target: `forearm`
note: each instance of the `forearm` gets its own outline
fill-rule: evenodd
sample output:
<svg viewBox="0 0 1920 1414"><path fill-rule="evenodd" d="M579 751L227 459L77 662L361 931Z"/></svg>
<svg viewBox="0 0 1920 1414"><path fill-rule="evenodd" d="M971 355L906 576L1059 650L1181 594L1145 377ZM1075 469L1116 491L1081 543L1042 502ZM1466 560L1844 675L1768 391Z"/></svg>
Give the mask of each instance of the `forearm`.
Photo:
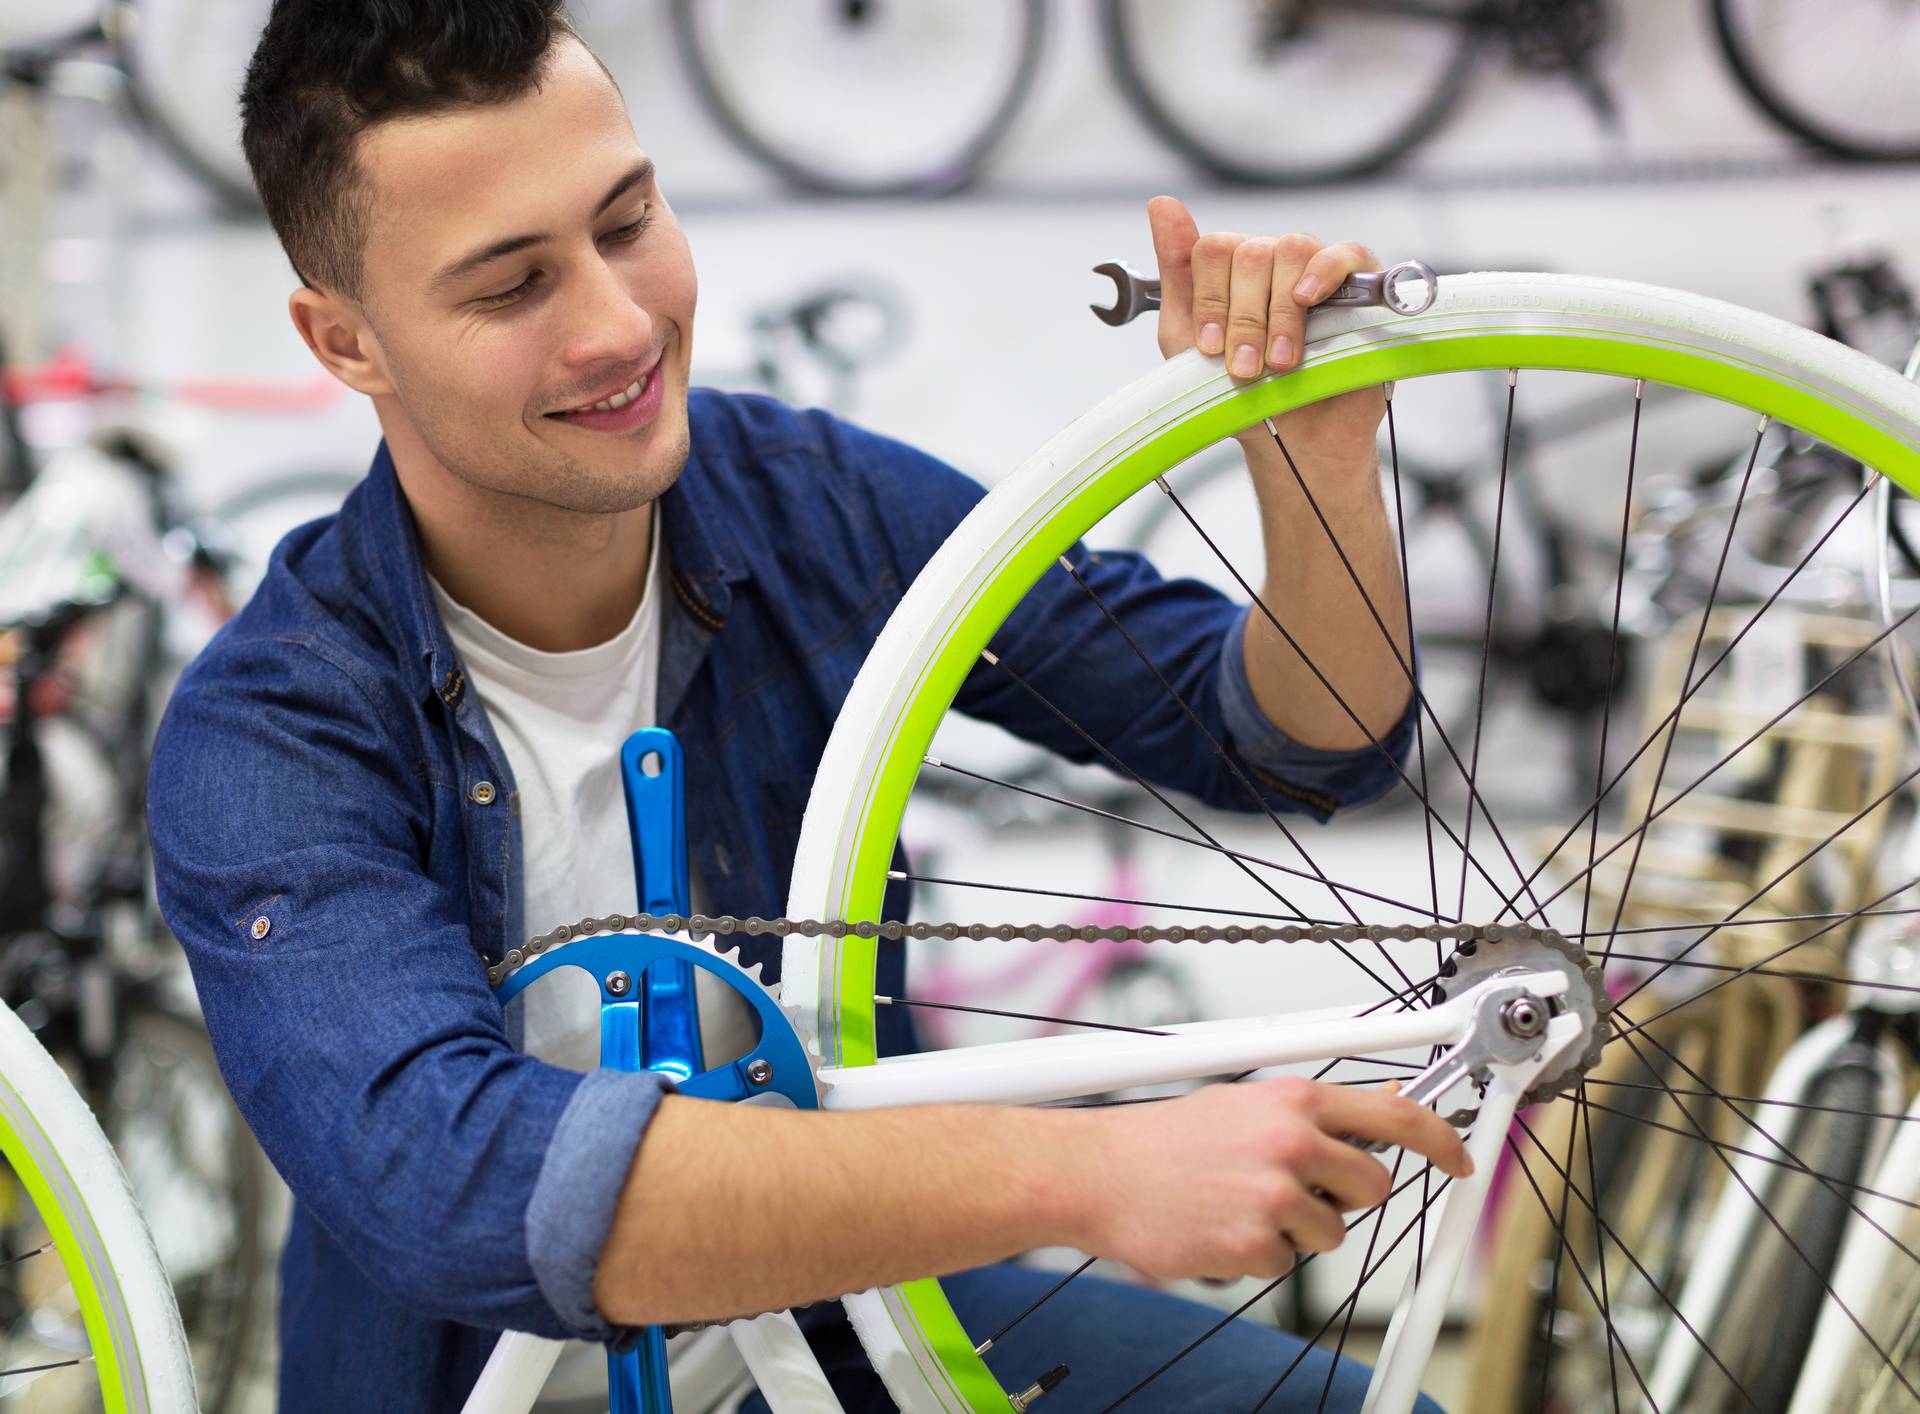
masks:
<svg viewBox="0 0 1920 1414"><path fill-rule="evenodd" d="M942 1105L842 1114L815 1114L670 1097L661 1102L627 1177L594 1280L594 1300L607 1320L632 1325L715 1319L799 1305L881 1285L961 1270L1039 1246L1076 1242L1093 1165L1085 1156L1094 1128L1080 1113L1007 1107Z"/></svg>
<svg viewBox="0 0 1920 1414"><path fill-rule="evenodd" d="M1410 689L1405 665L1412 664L1404 596L1392 531L1380 493L1377 459L1370 448L1350 453L1321 453L1288 445L1313 494L1311 502L1273 441L1263 435L1245 445L1259 497L1267 565L1261 602L1298 645L1298 652L1259 608L1248 617L1244 659L1256 702L1278 729L1304 745L1329 750L1357 749L1386 736L1405 711Z"/></svg>

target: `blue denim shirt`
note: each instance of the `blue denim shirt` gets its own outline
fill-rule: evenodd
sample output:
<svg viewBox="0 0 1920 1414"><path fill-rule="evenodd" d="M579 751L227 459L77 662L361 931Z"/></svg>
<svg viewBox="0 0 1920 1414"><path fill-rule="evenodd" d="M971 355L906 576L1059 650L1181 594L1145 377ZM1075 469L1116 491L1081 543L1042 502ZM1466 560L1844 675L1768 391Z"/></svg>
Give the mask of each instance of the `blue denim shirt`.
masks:
<svg viewBox="0 0 1920 1414"><path fill-rule="evenodd" d="M154 751L148 809L161 907L187 954L229 1088L297 1200L282 1268L282 1411L457 1410L501 1329L623 1342L592 1305L592 1278L620 1189L664 1084L651 1075L563 1071L519 1052L483 968L548 920L522 918L519 805L505 758L433 603L411 515L384 444L339 513L288 535L255 597L190 667L167 709ZM661 507L670 571L657 714L686 747L688 850L717 912L771 916L781 913L805 800L832 723L861 660L911 579L983 491L935 459L822 414L701 390L691 397L692 455ZM1396 778L1379 752L1321 753L1287 741L1254 706L1239 652L1244 611L1196 581L1164 581L1136 554L1071 555L1217 738L1232 742L1273 806L1319 815L1382 793ZM993 641L996 653L1143 774L1227 808L1252 808L1242 789L1071 578L1053 569ZM1079 760L1088 748L1005 676L983 667L963 687L958 706ZM742 959L777 977L779 949L771 940L745 943ZM898 944L882 954L883 990L902 985ZM912 1044L889 1009L883 1051ZM626 729L608 723L609 770ZM1388 741L1404 757L1410 716Z"/></svg>

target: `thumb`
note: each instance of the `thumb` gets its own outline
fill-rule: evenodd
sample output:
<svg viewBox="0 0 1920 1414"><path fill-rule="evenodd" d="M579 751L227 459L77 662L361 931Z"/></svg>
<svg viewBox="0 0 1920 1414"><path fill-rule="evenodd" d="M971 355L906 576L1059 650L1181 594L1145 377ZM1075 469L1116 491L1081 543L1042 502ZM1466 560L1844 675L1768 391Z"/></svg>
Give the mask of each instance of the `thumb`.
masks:
<svg viewBox="0 0 1920 1414"><path fill-rule="evenodd" d="M1161 286L1158 338L1163 353L1169 356L1193 346L1192 314L1193 295L1191 262L1192 252L1199 235L1196 222L1186 206L1176 198L1164 195L1153 198L1148 204L1148 215Z"/></svg>

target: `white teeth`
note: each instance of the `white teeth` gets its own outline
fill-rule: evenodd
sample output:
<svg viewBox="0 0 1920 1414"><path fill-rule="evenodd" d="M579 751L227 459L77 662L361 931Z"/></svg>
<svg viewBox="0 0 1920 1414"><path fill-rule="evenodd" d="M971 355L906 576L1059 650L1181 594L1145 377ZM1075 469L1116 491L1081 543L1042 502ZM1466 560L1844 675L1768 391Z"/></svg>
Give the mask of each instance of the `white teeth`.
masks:
<svg viewBox="0 0 1920 1414"><path fill-rule="evenodd" d="M610 398L591 405L586 410L598 410L607 411L616 410L637 398L646 381L644 377L629 385L626 389Z"/></svg>

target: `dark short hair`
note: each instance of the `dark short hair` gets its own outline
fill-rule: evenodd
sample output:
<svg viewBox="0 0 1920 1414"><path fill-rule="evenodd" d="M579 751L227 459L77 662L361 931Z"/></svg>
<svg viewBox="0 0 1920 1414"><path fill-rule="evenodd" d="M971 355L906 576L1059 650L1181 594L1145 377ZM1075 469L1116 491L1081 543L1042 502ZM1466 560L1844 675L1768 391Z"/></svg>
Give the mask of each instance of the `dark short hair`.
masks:
<svg viewBox="0 0 1920 1414"><path fill-rule="evenodd" d="M356 139L381 121L508 101L537 89L555 40L575 34L559 0L277 0L250 61L241 94L242 146L265 210L298 276L307 285L362 299L364 247L371 215L371 197L356 161Z"/></svg>

